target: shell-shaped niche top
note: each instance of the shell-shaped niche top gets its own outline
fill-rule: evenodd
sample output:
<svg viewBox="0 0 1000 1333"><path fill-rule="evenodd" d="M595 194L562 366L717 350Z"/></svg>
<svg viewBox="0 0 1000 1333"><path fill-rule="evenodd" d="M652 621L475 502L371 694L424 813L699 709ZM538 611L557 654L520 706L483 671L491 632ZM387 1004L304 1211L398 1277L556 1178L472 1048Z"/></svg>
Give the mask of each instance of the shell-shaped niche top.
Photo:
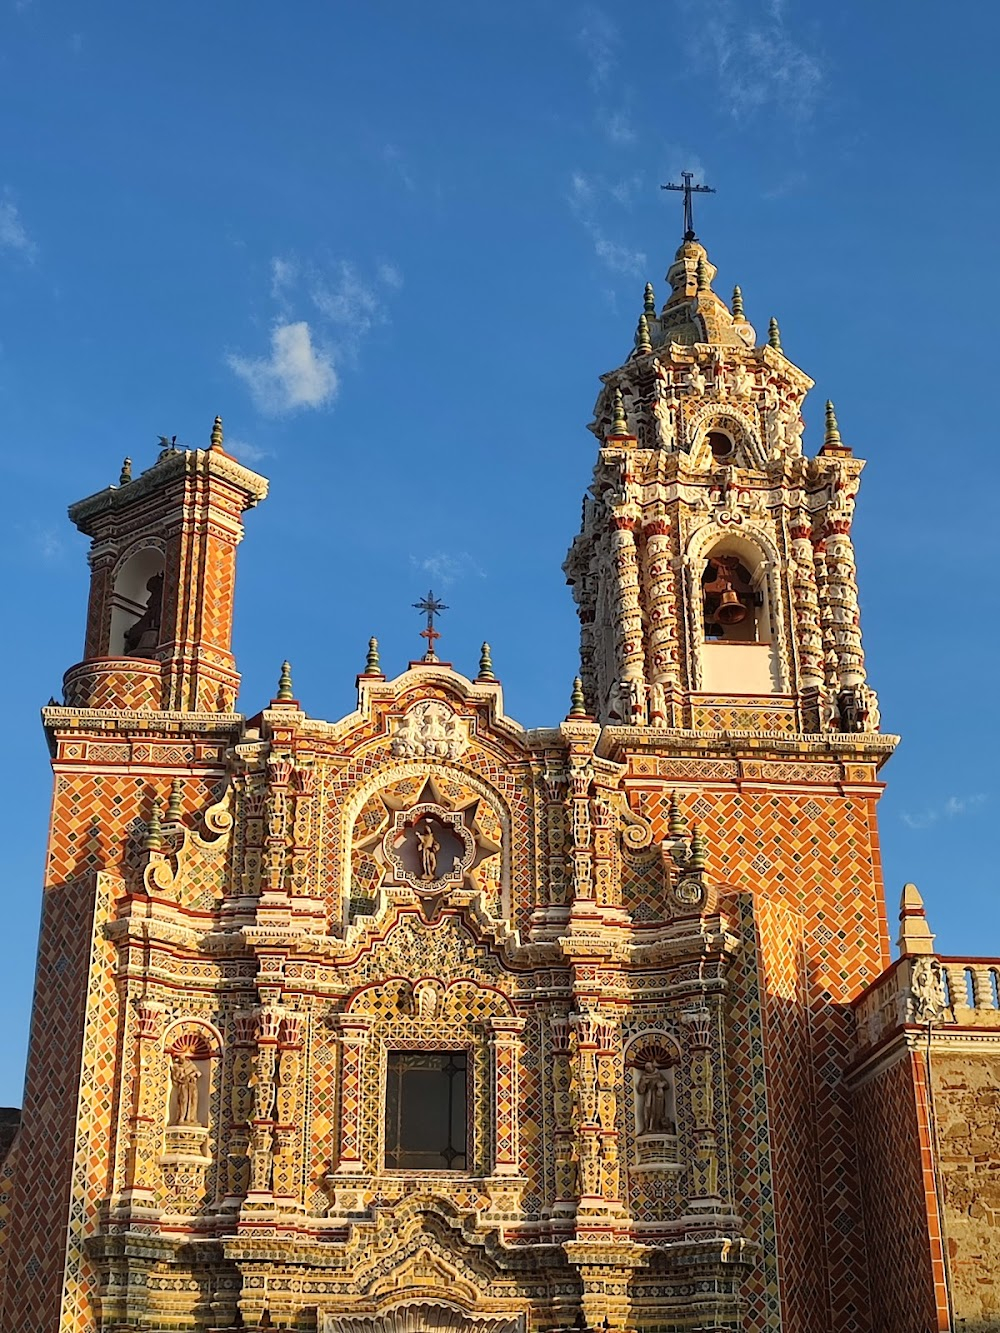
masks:
<svg viewBox="0 0 1000 1333"><path fill-rule="evenodd" d="M459 717L447 703L439 700L424 700L415 704L400 718L391 723L390 732L392 754L398 758L436 758L456 760L469 748L470 741L468 720Z"/></svg>

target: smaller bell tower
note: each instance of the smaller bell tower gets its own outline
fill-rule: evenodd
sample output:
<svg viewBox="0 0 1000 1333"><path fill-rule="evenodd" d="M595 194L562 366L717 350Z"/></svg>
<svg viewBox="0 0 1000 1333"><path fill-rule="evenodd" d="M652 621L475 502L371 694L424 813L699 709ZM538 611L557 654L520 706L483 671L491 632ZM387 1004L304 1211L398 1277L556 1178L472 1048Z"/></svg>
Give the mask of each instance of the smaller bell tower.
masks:
<svg viewBox="0 0 1000 1333"><path fill-rule="evenodd" d="M231 712L240 680L231 651L236 549L243 535L242 513L267 496L267 481L225 453L221 418L215 417L209 449L179 449L167 441L153 466L134 479L127 458L118 483L70 506L69 517L91 540L91 582L83 661L70 669L64 679L65 704L76 707L209 712Z"/></svg>

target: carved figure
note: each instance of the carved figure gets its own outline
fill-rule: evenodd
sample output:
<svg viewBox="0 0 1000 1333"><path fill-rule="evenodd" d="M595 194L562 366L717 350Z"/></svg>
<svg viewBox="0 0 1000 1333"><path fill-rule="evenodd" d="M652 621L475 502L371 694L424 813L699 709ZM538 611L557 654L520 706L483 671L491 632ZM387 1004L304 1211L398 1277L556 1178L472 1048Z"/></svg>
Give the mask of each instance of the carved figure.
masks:
<svg viewBox="0 0 1000 1333"><path fill-rule="evenodd" d="M653 363L656 396L661 399L671 396L672 392L670 380L670 371L658 358L654 358Z"/></svg>
<svg viewBox="0 0 1000 1333"><path fill-rule="evenodd" d="M422 821L415 826L414 830L421 856L422 870L421 879L426 882L433 882L437 877L437 858L441 848L434 832L433 826L428 821Z"/></svg>
<svg viewBox="0 0 1000 1333"><path fill-rule="evenodd" d="M638 1078L637 1089L639 1134L675 1134L676 1127L669 1115L670 1078L667 1070L660 1067L652 1060L647 1060Z"/></svg>
<svg viewBox="0 0 1000 1333"><path fill-rule="evenodd" d="M666 723L666 713L665 694L663 684L659 682L653 682L650 686L649 704L650 708L650 722L653 727L664 727Z"/></svg>
<svg viewBox="0 0 1000 1333"><path fill-rule="evenodd" d="M945 1007L942 983L942 968L936 957L929 955L918 957L913 963L910 978L910 997L908 1005L909 1015L912 1021L923 1023L934 1022L941 1018Z"/></svg>
<svg viewBox="0 0 1000 1333"><path fill-rule="evenodd" d="M732 393L737 398L742 398L749 395L753 386L753 380L743 363L737 363L732 376Z"/></svg>
<svg viewBox="0 0 1000 1333"><path fill-rule="evenodd" d="M689 371L688 386L692 393L698 396L704 395L707 382L704 374L699 364L694 363Z"/></svg>
<svg viewBox="0 0 1000 1333"><path fill-rule="evenodd" d="M433 701L419 705L397 723L390 744L394 757L446 757L453 760L458 759L468 746L469 742L460 722L446 707Z"/></svg>
<svg viewBox="0 0 1000 1333"><path fill-rule="evenodd" d="M200 1072L195 1062L188 1055L173 1055L171 1062L171 1080L175 1095L175 1113L172 1123L178 1126L195 1126L201 1123L198 1114L198 1089Z"/></svg>
<svg viewBox="0 0 1000 1333"><path fill-rule="evenodd" d="M415 719L408 714L400 722L391 742L391 749L394 757L408 757L413 754L417 753L416 740Z"/></svg>
<svg viewBox="0 0 1000 1333"><path fill-rule="evenodd" d="M658 397L653 405L653 416L657 442L662 449L672 449L675 442L675 420L673 404L663 397Z"/></svg>

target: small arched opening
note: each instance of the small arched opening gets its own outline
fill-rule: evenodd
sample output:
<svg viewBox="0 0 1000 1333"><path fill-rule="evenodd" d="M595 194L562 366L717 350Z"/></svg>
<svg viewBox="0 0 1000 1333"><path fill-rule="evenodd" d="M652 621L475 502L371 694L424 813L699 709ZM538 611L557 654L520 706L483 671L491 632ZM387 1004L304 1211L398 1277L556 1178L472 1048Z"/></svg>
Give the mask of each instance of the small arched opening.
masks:
<svg viewBox="0 0 1000 1333"><path fill-rule="evenodd" d="M150 657L160 643L163 589L164 557L159 549L148 547L136 552L123 563L116 574L111 602L111 621L108 652L110 656Z"/></svg>

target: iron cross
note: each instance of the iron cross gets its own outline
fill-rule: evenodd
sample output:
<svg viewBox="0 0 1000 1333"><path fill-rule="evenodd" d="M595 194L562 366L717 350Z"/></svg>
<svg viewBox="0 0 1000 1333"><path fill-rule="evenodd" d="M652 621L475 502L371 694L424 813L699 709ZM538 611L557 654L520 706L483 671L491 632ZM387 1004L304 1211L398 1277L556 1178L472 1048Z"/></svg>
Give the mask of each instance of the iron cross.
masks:
<svg viewBox="0 0 1000 1333"><path fill-rule="evenodd" d="M427 640L428 646L423 660L427 662L433 662L438 660L434 650L435 641L441 637L440 633L434 628L434 617L450 608L434 597L433 591L429 591L426 597L413 604L413 608L426 615L427 619L427 626L419 635Z"/></svg>
<svg viewBox="0 0 1000 1333"><path fill-rule="evenodd" d="M684 241L693 241L697 239L693 226L693 213L691 197L693 193L716 193L715 189L702 184L696 185L692 184L694 173L690 171L681 171L683 184L670 183L660 186L664 190L683 192L684 196Z"/></svg>

